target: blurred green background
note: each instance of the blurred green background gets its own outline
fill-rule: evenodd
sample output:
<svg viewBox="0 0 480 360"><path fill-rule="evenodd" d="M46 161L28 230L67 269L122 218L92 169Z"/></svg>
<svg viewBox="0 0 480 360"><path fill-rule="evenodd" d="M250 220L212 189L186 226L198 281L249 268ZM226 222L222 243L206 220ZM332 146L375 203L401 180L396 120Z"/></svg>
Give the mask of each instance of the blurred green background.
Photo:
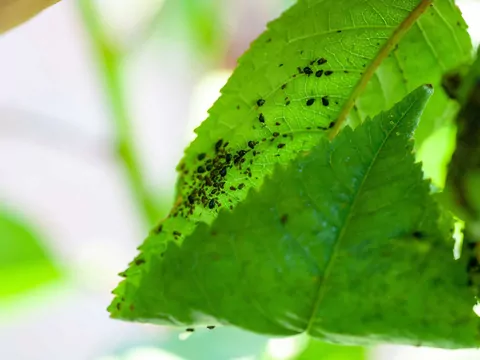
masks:
<svg viewBox="0 0 480 360"><path fill-rule="evenodd" d="M0 360L58 360L255 359L267 360L282 359L364 360L369 359L480 359L480 351L450 351L391 346L368 349L338 346L309 340L303 336L285 339L273 339L230 328L197 331L189 335L166 328L124 323L110 320L105 309L110 300L110 291L120 279L115 275L125 268L151 226L165 215L172 201L176 166L186 145L193 139L193 130L203 119L235 65L237 59L271 19L277 17L293 0L77 0L61 2L27 23L0 37ZM443 128L432 134L419 151L418 156L435 185L442 187L454 135L454 128ZM480 12L480 1L458 1L476 43L480 38L480 25L476 19Z"/></svg>

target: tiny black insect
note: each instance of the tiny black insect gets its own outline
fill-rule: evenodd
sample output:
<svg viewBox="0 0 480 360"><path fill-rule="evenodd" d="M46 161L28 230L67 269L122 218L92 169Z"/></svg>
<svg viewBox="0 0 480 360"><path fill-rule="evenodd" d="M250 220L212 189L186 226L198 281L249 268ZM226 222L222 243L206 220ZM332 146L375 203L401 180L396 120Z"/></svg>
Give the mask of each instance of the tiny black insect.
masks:
<svg viewBox="0 0 480 360"><path fill-rule="evenodd" d="M218 152L223 143L223 140L221 139L217 141L215 145L215 150Z"/></svg>
<svg viewBox="0 0 480 360"><path fill-rule="evenodd" d="M325 76L329 76L334 73L332 72L334 71L329 70L328 70L324 72Z"/></svg>
<svg viewBox="0 0 480 360"><path fill-rule="evenodd" d="M281 87L282 90L286 88L287 86L287 84L283 84Z"/></svg>
<svg viewBox="0 0 480 360"><path fill-rule="evenodd" d="M311 68L307 66L308 67L305 67L304 66L303 71L306 75L310 76L313 72Z"/></svg>
<svg viewBox="0 0 480 360"><path fill-rule="evenodd" d="M232 158L232 155L230 154L226 154L225 159L226 163L230 163Z"/></svg>
<svg viewBox="0 0 480 360"><path fill-rule="evenodd" d="M319 58L321 59L318 59L317 63L318 65L322 65L326 63L328 61L324 58Z"/></svg>
<svg viewBox="0 0 480 360"><path fill-rule="evenodd" d="M242 183L241 183L238 185L238 189L243 189L245 185Z"/></svg>
<svg viewBox="0 0 480 360"><path fill-rule="evenodd" d="M278 144L277 147L278 148L280 149L284 147L286 145L282 143L280 144Z"/></svg>
<svg viewBox="0 0 480 360"><path fill-rule="evenodd" d="M265 100L263 99L258 99L257 102L257 104L259 107L264 105L265 104Z"/></svg>
<svg viewBox="0 0 480 360"><path fill-rule="evenodd" d="M215 202L213 199L209 201L208 205L209 209L213 209L215 206Z"/></svg>
<svg viewBox="0 0 480 360"><path fill-rule="evenodd" d="M215 326L211 325L212 326L207 326L207 329L211 330L215 328Z"/></svg>
<svg viewBox="0 0 480 360"><path fill-rule="evenodd" d="M248 145L251 149L254 149L255 145L256 145L254 141L250 141L249 140Z"/></svg>
<svg viewBox="0 0 480 360"><path fill-rule="evenodd" d="M211 171L213 167L211 164L207 164L209 165L206 165L206 169L207 171Z"/></svg>
<svg viewBox="0 0 480 360"><path fill-rule="evenodd" d="M278 132L274 132L272 135L275 137L278 137L280 134Z"/></svg>
<svg viewBox="0 0 480 360"><path fill-rule="evenodd" d="M322 99L322 102L323 106L327 106L329 105L329 101L327 96L323 96L325 97L322 97L321 101Z"/></svg>
<svg viewBox="0 0 480 360"><path fill-rule="evenodd" d="M335 126L335 122L332 121L331 123L330 121L329 128L333 128Z"/></svg>
<svg viewBox="0 0 480 360"><path fill-rule="evenodd" d="M205 159L206 155L205 153L199 153L197 157L199 161L203 161L201 160Z"/></svg>
<svg viewBox="0 0 480 360"><path fill-rule="evenodd" d="M200 173L204 173L206 171L204 167L203 166L199 166L197 169L197 172Z"/></svg>
<svg viewBox="0 0 480 360"><path fill-rule="evenodd" d="M189 195L188 198L188 200L190 204L194 204L195 200L195 197L193 195Z"/></svg>
<svg viewBox="0 0 480 360"><path fill-rule="evenodd" d="M227 168L225 167L224 167L220 170L220 174L222 177L226 176L227 172Z"/></svg>
<svg viewBox="0 0 480 360"><path fill-rule="evenodd" d="M313 105L313 104L315 101L315 99L311 98L307 100L306 105L309 106Z"/></svg>
<svg viewBox="0 0 480 360"><path fill-rule="evenodd" d="M322 76L324 71L322 70L318 70L315 74L316 77L321 77Z"/></svg>
<svg viewBox="0 0 480 360"><path fill-rule="evenodd" d="M189 332L194 332L194 329L192 328L187 328L186 331Z"/></svg>
<svg viewBox="0 0 480 360"><path fill-rule="evenodd" d="M264 115L261 113L259 115L259 122L264 123L265 121Z"/></svg>

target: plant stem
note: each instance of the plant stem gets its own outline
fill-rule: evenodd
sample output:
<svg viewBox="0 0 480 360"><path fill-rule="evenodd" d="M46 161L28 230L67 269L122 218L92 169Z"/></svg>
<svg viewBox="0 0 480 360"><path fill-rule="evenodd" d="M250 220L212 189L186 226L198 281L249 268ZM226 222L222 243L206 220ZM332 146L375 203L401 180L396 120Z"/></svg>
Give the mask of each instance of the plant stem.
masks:
<svg viewBox="0 0 480 360"><path fill-rule="evenodd" d="M132 192L147 224L151 226L158 220L159 208L153 196L148 191L140 169L138 155L136 154L134 142L131 136L132 122L128 115L124 90L122 82L122 71L121 67L123 55L121 51L115 46L109 40L102 29L101 21L98 13L92 0L80 0L78 3L85 27L88 31L103 78L104 86L107 95L116 136L116 152L123 164L130 186Z"/></svg>

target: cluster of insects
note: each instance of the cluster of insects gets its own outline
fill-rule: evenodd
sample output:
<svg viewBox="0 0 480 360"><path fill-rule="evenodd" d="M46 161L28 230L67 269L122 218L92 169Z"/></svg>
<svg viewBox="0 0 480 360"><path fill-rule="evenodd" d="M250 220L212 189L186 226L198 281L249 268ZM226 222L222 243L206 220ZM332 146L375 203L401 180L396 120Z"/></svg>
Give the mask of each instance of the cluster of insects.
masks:
<svg viewBox="0 0 480 360"><path fill-rule="evenodd" d="M209 330L212 330L216 327L212 325L210 325L205 327ZM196 330L193 328L188 328L184 331L190 332L194 332Z"/></svg>
<svg viewBox="0 0 480 360"><path fill-rule="evenodd" d="M232 200L227 197L223 197L223 202L228 201L228 205L221 202L219 195L224 195L228 191L235 191L243 189L248 179L253 177L252 165L256 156L262 153L261 150L273 143L276 148L280 150L286 148L288 142L281 139L294 138L292 133L282 133L278 131L271 131L271 136L258 139L247 140L244 147L239 149L233 149L228 142L219 138L210 152L196 154L196 168L187 168L186 163L182 163L178 168L182 176L190 180L184 182L185 189L183 202L171 216L187 216L193 214L197 206L212 210L224 206L233 208ZM297 71L292 77L299 75L320 77L333 75L333 70L317 69L313 67L325 65L328 61L322 57L311 61L307 66L297 67ZM282 126L281 120L276 119L270 124L263 108L267 105L267 99L259 98L254 102L258 111L257 120L261 127ZM236 168L244 178L236 183L229 183L227 187L226 177L232 168ZM323 106L330 106L329 96L320 96L319 100ZM310 107L316 102L317 98L311 97L306 100L305 105ZM331 122L328 126L317 126L317 130L327 130L333 127L335 123ZM287 96L285 104L289 105L291 101ZM281 86L283 90L287 87L286 83ZM310 130L311 126L305 129Z"/></svg>

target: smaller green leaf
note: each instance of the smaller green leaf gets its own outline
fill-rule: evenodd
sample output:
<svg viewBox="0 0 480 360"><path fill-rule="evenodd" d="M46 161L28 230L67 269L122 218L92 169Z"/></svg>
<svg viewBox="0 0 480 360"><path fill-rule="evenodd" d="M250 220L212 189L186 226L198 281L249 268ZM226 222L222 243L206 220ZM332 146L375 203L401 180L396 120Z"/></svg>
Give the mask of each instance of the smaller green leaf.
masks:
<svg viewBox="0 0 480 360"><path fill-rule="evenodd" d="M24 223L3 210L0 215L0 298L20 294L33 289L50 282L59 278L60 273L43 247L41 240L37 233Z"/></svg>
<svg viewBox="0 0 480 360"><path fill-rule="evenodd" d="M413 92L391 110L363 123L354 131L347 127L331 143L325 140L310 152L299 156L289 167L279 167L258 191L251 191L245 200L232 211L222 211L212 226L203 223L181 244L170 243L166 251L159 254L161 261L144 261L146 271L142 285L146 290L140 298L117 298L110 308L113 317L152 323L183 325L231 324L260 333L282 335L306 333L316 338L348 344L367 344L385 342L454 348L479 346L479 322L472 309L474 296L468 285L467 259L453 260L452 217L440 210L430 193L429 183L424 181L420 165L414 163L412 136L432 89L425 85Z"/></svg>

